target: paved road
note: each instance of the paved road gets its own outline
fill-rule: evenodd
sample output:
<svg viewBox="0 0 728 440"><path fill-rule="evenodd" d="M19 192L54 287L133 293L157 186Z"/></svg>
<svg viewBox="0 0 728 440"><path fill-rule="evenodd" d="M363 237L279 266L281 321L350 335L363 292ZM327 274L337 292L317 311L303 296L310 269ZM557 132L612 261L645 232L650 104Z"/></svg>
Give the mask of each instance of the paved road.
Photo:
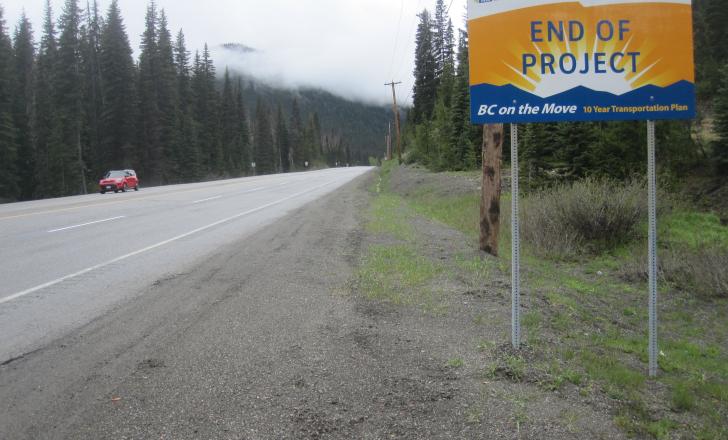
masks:
<svg viewBox="0 0 728 440"><path fill-rule="evenodd" d="M285 214L331 192L366 172L370 168L347 168L295 174L256 177L206 183L152 188L121 194L91 195L0 206L0 364L27 354L92 321L114 307L137 297L146 285L190 271L214 251L224 245L255 233Z"/></svg>

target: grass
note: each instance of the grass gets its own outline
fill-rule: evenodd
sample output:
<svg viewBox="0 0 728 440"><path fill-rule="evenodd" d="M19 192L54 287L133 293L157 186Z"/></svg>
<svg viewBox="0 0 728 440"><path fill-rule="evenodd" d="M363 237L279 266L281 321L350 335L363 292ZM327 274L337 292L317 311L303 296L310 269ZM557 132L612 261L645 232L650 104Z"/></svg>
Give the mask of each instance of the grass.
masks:
<svg viewBox="0 0 728 440"><path fill-rule="evenodd" d="M370 207L366 228L368 232L388 239L386 244L376 244L369 246L358 270L358 288L370 299L388 302L397 305L414 305L436 314L442 313L443 309L442 293L431 287L431 282L445 271L441 263L432 261L420 252L414 231L410 223L412 212L402 198L386 191L391 171L397 163L389 162L384 165L380 177L371 190L375 194Z"/></svg>
<svg viewBox="0 0 728 440"><path fill-rule="evenodd" d="M390 194L383 194L373 200L370 210L370 220L367 224L367 230L372 233L377 234L388 234L397 239L406 241L412 240L414 236L414 232L407 219L400 211L402 204L401 198Z"/></svg>
<svg viewBox="0 0 728 440"><path fill-rule="evenodd" d="M473 238L477 237L479 220L479 195L466 195L451 197L440 197L429 191L425 190L408 201L413 210L419 214L442 223L460 231Z"/></svg>
<svg viewBox="0 0 728 440"><path fill-rule="evenodd" d="M447 367L452 368L462 368L465 364L463 359L461 358L453 358L455 359L450 359L446 364Z"/></svg>
<svg viewBox="0 0 728 440"><path fill-rule="evenodd" d="M728 416L728 298L700 297L661 282L660 375L657 380L666 392L656 395L647 391L646 287L643 279L626 280L620 277L620 270L645 244L639 232L633 241L606 247L601 251L581 253L571 260L553 259L531 249L527 242L523 247L523 285L525 294L541 298L547 306L529 310L522 318L529 344L550 361L536 365L536 373L544 374L546 389L558 389L569 383L579 388L579 393L584 396L599 392L616 401L619 409L615 422L633 436L661 439L676 437L707 439L728 438L725 421ZM425 183L420 191L405 197L396 194L390 187L390 177L397 164L388 162L382 170L371 212L369 231L394 237L401 244L370 248L360 275L370 296L402 304L418 304L437 299L425 286L446 269L440 262L433 262L419 254L408 216L421 215L463 232L477 246L479 194L471 194L449 197L440 195ZM660 216L660 248L700 249L706 246L728 250L728 230L716 215L677 208ZM474 286L483 286L496 271L507 272L510 266L510 241L507 209L504 208L500 240L501 258L497 260L458 256L453 263L457 269L470 275ZM483 377L522 381L531 373L524 359L517 356L506 356L483 369ZM481 341L475 349L486 352L496 348L492 341ZM560 342L556 345L542 344L540 336L545 333ZM656 416L647 408L663 405L669 410ZM473 325L489 325L484 315ZM509 204L509 194L503 194L502 206Z"/></svg>
<svg viewBox="0 0 728 440"><path fill-rule="evenodd" d="M660 235L665 238L666 244L673 245L684 245L692 249L697 249L708 246L716 246L728 251L728 226L722 225L719 217L712 213L693 212L681 210L670 214L660 221Z"/></svg>
<svg viewBox="0 0 728 440"><path fill-rule="evenodd" d="M442 268L426 258L419 255L408 244L403 245L374 245L370 247L359 271L359 277L360 287L370 299L384 300L399 305L416 305L420 304L433 305L436 299L434 293L425 285L441 272Z"/></svg>

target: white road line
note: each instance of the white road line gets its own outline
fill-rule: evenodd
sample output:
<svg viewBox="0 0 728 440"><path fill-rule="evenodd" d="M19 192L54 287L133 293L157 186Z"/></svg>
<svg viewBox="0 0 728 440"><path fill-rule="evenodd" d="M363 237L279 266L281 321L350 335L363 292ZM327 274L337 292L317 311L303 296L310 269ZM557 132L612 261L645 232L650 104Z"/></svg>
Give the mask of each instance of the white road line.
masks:
<svg viewBox="0 0 728 440"><path fill-rule="evenodd" d="M14 294L0 299L0 304L3 304L61 283L70 279L75 278L99 269L109 266L180 240L242 217L261 211L265 209L323 188L337 181L333 180L319 186L289 196L261 206L235 215L218 221L166 240L97 265L82 270L74 273Z"/></svg>
<svg viewBox="0 0 728 440"><path fill-rule="evenodd" d="M269 187L260 187L241 192L240 194L247 194L251 193L256 192L267 189Z"/></svg>
<svg viewBox="0 0 728 440"><path fill-rule="evenodd" d="M193 204L197 204L209 201L217 200L222 198L222 196L216 196L215 197L205 198L207 199L198 200L191 203Z"/></svg>
<svg viewBox="0 0 728 440"><path fill-rule="evenodd" d="M49 233L53 233L58 232L75 229L91 225L108 222L125 218L125 216L120 216L112 218L81 224L67 227L51 230L47 232Z"/></svg>

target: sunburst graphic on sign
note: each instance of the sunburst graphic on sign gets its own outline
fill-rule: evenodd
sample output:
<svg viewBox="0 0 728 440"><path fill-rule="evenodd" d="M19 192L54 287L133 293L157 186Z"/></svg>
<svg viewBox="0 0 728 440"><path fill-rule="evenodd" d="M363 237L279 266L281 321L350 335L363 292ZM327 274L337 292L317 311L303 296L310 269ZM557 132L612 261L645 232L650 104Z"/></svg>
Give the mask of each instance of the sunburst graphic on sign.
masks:
<svg viewBox="0 0 728 440"><path fill-rule="evenodd" d="M519 66L507 65L520 79L519 83L527 90L540 97L545 98L581 86L597 91L604 91L619 95L626 93L646 83L656 84L656 76L649 73L657 70L660 60L647 64L642 60L650 58L648 50L629 47L633 38L618 44L601 42L595 35L590 48L584 41L572 42L566 40L562 43L533 43L533 50Z"/></svg>
<svg viewBox="0 0 728 440"><path fill-rule="evenodd" d="M691 59L692 53L690 27L669 27L659 14L640 14L638 9L646 6L640 3L586 7L576 2L559 4L559 13L554 14L551 6L524 8L501 14L498 20L489 20L487 26L470 26L471 38L490 38L495 43L471 55L472 73L471 84L512 85L539 97L545 98L580 87L595 91L621 95L648 85L667 87L680 81L694 82ZM673 18L690 12L689 8L666 3L660 5L661 13ZM690 57L688 61L676 62L675 56ZM507 45L499 43L497 36L506 36Z"/></svg>

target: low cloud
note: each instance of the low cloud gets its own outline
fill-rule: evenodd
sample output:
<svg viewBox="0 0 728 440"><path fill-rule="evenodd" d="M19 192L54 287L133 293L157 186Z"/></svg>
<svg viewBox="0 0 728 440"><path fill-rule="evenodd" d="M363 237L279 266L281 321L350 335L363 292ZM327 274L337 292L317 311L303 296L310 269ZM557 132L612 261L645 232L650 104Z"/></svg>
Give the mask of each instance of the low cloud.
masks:
<svg viewBox="0 0 728 440"><path fill-rule="evenodd" d="M274 84L320 87L346 98L375 103L390 103L392 93L382 85L392 79L404 82L399 91L403 99L409 94L413 81L414 40L417 22L416 14L425 7L433 9L436 0L286 0L274 1L244 0L211 0L201 3L197 0L157 0L158 7L166 11L172 32L184 28L190 50L201 50L206 42L210 45L216 65L222 70L226 65ZM137 56L148 0L121 0L120 4L132 45ZM38 42L43 20L43 0L5 4L7 26L12 29L24 8L32 21ZM462 27L465 0L453 0L450 14L457 27ZM223 43L238 43L255 48L256 52L244 54L221 49ZM51 0L56 18L60 15L64 0ZM111 0L99 0L99 5L104 14Z"/></svg>

